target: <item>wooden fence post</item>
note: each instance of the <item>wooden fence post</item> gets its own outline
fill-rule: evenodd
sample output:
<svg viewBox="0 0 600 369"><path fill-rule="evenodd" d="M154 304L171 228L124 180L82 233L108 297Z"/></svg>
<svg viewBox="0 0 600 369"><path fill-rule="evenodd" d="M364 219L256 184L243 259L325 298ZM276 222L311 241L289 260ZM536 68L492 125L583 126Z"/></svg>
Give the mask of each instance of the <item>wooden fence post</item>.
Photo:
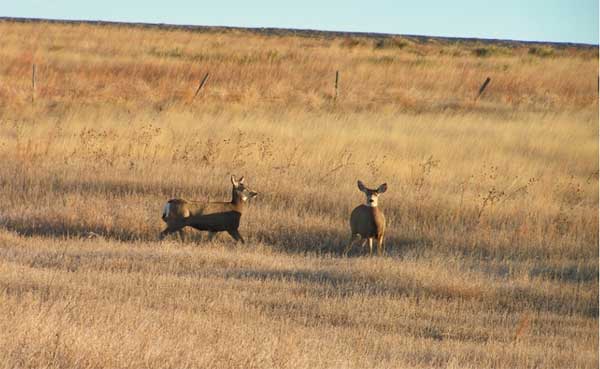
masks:
<svg viewBox="0 0 600 369"><path fill-rule="evenodd" d="M34 63L32 66L32 90L31 99L32 105L34 104L36 88L36 66Z"/></svg>
<svg viewBox="0 0 600 369"><path fill-rule="evenodd" d="M209 75L207 72L201 81L198 88L195 93L192 99L193 100L199 93L204 86L208 79Z"/></svg>
<svg viewBox="0 0 600 369"><path fill-rule="evenodd" d="M483 84L481 86L478 92L478 94L475 99L477 100L483 93L488 85L490 83L491 79L490 77L487 77Z"/></svg>
<svg viewBox="0 0 600 369"><path fill-rule="evenodd" d="M338 91L339 75L339 71L336 70L335 82L334 97L334 101L336 101L338 96Z"/></svg>

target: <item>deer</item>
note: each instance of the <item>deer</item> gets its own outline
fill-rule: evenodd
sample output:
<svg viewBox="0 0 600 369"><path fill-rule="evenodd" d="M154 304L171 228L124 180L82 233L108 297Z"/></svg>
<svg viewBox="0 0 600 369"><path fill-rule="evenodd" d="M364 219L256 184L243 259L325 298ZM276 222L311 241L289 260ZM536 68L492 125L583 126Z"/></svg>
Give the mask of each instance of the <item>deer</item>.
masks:
<svg viewBox="0 0 600 369"><path fill-rule="evenodd" d="M190 201L178 198L170 199L163 208L162 219L166 224L166 228L160 234L161 241L167 235L178 232L183 241L183 230L186 226L201 231L208 231L210 242L220 232L226 231L236 242L246 243L244 239L238 231L240 220L246 204L248 200L258 195L258 193L253 191L245 185L243 175L238 181L233 174L231 177L232 189L232 200L227 202Z"/></svg>
<svg viewBox="0 0 600 369"><path fill-rule="evenodd" d="M367 188L359 179L357 183L360 191L366 195L366 204L359 205L351 212L350 219L351 237L349 242L344 251L344 256L348 256L347 255L355 241L362 237L362 246L368 240L371 257L373 253L373 239L377 239L377 248L379 257L385 252L384 243L384 238L386 223L384 215L378 206L378 196L387 191L387 184L383 183L376 189Z"/></svg>

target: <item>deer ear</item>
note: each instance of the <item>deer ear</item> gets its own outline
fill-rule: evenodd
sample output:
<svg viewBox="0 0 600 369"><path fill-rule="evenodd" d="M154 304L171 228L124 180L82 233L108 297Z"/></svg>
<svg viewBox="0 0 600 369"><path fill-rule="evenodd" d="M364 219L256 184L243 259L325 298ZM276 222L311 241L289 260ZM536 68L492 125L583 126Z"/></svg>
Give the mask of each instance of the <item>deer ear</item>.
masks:
<svg viewBox="0 0 600 369"><path fill-rule="evenodd" d="M243 175L239 180L238 182L239 184L243 184L244 183L244 179L245 179Z"/></svg>
<svg viewBox="0 0 600 369"><path fill-rule="evenodd" d="M360 191L365 192L366 188L363 183L362 181L358 180L357 183L358 187Z"/></svg>
<svg viewBox="0 0 600 369"><path fill-rule="evenodd" d="M232 185L236 187L238 186L238 182L236 180L234 175L231 175L231 183L234 184Z"/></svg>
<svg viewBox="0 0 600 369"><path fill-rule="evenodd" d="M387 189L387 183L384 183L380 185L377 190L378 193L384 193Z"/></svg>
<svg viewBox="0 0 600 369"><path fill-rule="evenodd" d="M252 191L249 193L250 197L251 198L255 197L259 194L257 192Z"/></svg>

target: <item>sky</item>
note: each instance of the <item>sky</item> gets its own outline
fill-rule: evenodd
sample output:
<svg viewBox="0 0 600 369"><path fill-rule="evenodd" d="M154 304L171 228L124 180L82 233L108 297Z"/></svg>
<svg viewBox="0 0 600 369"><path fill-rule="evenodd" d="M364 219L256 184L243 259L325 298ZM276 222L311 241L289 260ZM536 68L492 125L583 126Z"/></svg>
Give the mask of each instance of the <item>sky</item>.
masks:
<svg viewBox="0 0 600 369"><path fill-rule="evenodd" d="M235 1L219 0L206 1L196 0L110 0L94 1L72 0L0 0L0 16L79 20L96 20L217 26L266 27L403 34L437 36L486 38L537 41L568 42L599 44L599 13L598 0L504 0L498 1L478 0L395 0L345 0L305 0L301 1L253 0L239 0Z"/></svg>

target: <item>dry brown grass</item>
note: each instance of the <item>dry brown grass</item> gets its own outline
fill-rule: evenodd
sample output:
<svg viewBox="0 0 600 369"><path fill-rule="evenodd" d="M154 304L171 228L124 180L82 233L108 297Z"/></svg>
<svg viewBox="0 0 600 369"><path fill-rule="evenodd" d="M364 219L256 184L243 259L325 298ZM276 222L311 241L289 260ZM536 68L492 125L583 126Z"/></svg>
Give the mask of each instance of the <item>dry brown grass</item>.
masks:
<svg viewBox="0 0 600 369"><path fill-rule="evenodd" d="M516 367L596 367L598 357L598 140L597 49L418 41L414 39L320 38L259 35L240 31L207 33L120 27L0 22L0 259L0 357L3 367L312 367L441 367L445 368ZM161 208L168 197L224 199L229 195L228 174L246 175L252 188L262 193L243 216L241 230L250 245L234 247L226 235L210 245L196 232L190 244L157 243ZM358 177L371 186L386 181L390 187L380 200L388 220L388 258L363 258L357 248L349 260L338 256L349 237L347 221L351 208L364 200L355 185ZM334 70L342 71L340 97L332 103ZM31 103L31 64L39 71L35 101ZM473 100L480 84L489 75L493 80L480 101ZM203 73L211 72L207 88L191 101ZM101 235L99 240L83 240L88 231Z"/></svg>

